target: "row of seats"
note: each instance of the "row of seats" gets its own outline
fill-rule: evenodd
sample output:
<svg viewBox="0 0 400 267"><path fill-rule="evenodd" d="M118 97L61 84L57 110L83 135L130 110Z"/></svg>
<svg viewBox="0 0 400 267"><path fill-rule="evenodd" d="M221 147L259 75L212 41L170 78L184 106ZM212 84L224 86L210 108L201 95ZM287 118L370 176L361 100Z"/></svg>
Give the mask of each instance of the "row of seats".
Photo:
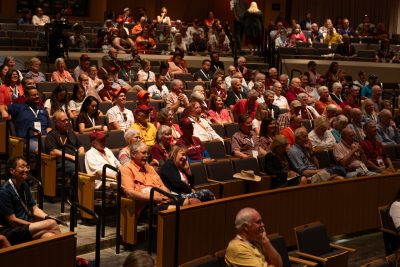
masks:
<svg viewBox="0 0 400 267"><path fill-rule="evenodd" d="M289 256L284 237L276 233L268 235L268 238L274 248L281 257L282 261L282 266L288 267L291 266L320 266L317 264L321 264L324 266L338 266L342 267L348 265L348 260L349 252L355 252L355 249L350 248L331 243L328 236L325 225L319 222L314 222L308 224L299 226L294 229L296 235L298 251L296 253L298 257L293 256ZM225 258L226 248L211 255L204 256L180 265L180 267L214 267L225 266Z"/></svg>

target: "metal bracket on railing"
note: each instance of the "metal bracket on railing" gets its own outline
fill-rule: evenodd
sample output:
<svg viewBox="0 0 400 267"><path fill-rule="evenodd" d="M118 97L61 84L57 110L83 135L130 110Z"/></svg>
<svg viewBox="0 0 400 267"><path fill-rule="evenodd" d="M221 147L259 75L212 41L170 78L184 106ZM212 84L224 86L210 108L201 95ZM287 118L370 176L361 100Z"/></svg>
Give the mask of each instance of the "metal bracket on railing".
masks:
<svg viewBox="0 0 400 267"><path fill-rule="evenodd" d="M32 127L28 127L25 138L26 140L26 160L29 166L30 162L30 134L31 132L35 132L37 134L38 144L38 152L36 156L36 162L35 177L36 177L40 180L42 179L41 174L41 164L42 144L42 136L41 131L38 130Z"/></svg>
<svg viewBox="0 0 400 267"><path fill-rule="evenodd" d="M83 206L76 202L72 202L71 204L70 219L70 231L74 233L77 209L79 209L89 214L95 219L96 223L96 232L95 259L95 267L100 267L100 220L98 215L93 211Z"/></svg>
<svg viewBox="0 0 400 267"><path fill-rule="evenodd" d="M116 254L119 254L120 250L120 221L121 199L121 174L119 169L111 165L107 164L106 163L103 167L102 172L102 199L101 220L101 236L104 237L105 235L105 209L106 187L106 170L109 169L114 170L117 174L117 199L116 203L117 207L116 212Z"/></svg>
<svg viewBox="0 0 400 267"><path fill-rule="evenodd" d="M65 167L66 169L65 162L66 162L65 153L66 148L68 148L74 151L75 159L74 163L75 165L75 171L73 177L70 177L71 179L70 185L72 194L71 195L71 202L79 202L77 201L78 175L78 160L79 152L77 148L71 145L67 144L66 144L62 146L62 155L61 159L62 169L61 167L62 173L62 178L61 199L61 213L65 213L65 192L66 178ZM75 223L76 225L76 220Z"/></svg>
<svg viewBox="0 0 400 267"><path fill-rule="evenodd" d="M176 207L175 214L176 214L175 233L175 240L174 245L175 243L174 252L174 265L172 266L178 266L178 260L179 242L179 238L180 216L180 196L174 195L171 194L159 188L153 187L150 192L150 197L149 218L149 239L148 252L150 255L152 251L153 241L153 215L154 195L154 191L156 191L161 194L168 197L168 198L173 200Z"/></svg>

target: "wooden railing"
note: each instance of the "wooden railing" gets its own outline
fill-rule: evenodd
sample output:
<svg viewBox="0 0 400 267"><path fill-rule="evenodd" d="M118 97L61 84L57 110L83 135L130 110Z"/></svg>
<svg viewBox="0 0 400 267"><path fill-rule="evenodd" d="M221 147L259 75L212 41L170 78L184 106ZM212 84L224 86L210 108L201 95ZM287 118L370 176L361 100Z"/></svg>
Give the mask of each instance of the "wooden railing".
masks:
<svg viewBox="0 0 400 267"><path fill-rule="evenodd" d="M288 246L295 245L293 227L315 221L320 221L325 224L330 236L353 233L378 228L379 222L377 210L379 206L386 205L391 202L400 187L400 181L398 174L381 176L362 177L330 182L272 190L226 198L181 208L180 218L179 249L178 265L225 248L235 234L234 221L236 213L243 207L253 207L261 213L268 233L277 232L284 236ZM159 212L158 219L157 252L158 266L168 267L173 265L174 245L174 234L175 214L173 210Z"/></svg>

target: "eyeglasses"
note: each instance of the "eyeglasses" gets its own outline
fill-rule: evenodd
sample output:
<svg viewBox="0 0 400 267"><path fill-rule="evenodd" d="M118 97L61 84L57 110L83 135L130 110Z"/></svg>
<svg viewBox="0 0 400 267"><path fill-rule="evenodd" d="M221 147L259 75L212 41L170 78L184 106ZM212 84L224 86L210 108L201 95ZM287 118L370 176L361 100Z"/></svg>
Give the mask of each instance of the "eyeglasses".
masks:
<svg viewBox="0 0 400 267"><path fill-rule="evenodd" d="M24 166L20 166L19 168L25 170L30 171L30 166L28 165L22 165Z"/></svg>
<svg viewBox="0 0 400 267"><path fill-rule="evenodd" d="M63 119L65 120L58 120L57 122L63 123L67 123L71 120L67 119Z"/></svg>

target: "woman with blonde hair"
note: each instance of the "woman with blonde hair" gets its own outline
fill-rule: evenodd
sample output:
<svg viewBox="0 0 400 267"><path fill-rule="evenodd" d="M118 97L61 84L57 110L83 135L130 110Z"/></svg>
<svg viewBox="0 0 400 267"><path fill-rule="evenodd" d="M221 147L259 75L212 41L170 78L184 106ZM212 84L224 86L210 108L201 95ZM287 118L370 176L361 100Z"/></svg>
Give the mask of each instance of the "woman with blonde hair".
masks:
<svg viewBox="0 0 400 267"><path fill-rule="evenodd" d="M193 188L194 184L194 178L190 168L190 166L186 156L187 149L181 146L174 146L171 151L169 159L164 163L160 169L159 174L163 182L168 189L170 189L172 194L180 195L182 199L190 199L188 200L197 199L201 201L201 202L208 201L215 199L215 197L212 192L207 189L196 190Z"/></svg>
<svg viewBox="0 0 400 267"><path fill-rule="evenodd" d="M259 42L261 35L263 27L263 15L261 11L259 10L256 2L251 2L249 8L245 13L243 17L244 25L244 29L247 37L247 41L250 47L251 54L253 55L255 50L258 49L259 51Z"/></svg>
<svg viewBox="0 0 400 267"><path fill-rule="evenodd" d="M270 146L270 152L266 154L265 159L265 171L267 174L272 176L271 185L271 189L285 187L293 185L302 184L308 183L306 177L300 176L297 172L293 171L293 167L291 166L290 161L287 155L288 142L285 136L281 135L276 135L273 140Z"/></svg>

